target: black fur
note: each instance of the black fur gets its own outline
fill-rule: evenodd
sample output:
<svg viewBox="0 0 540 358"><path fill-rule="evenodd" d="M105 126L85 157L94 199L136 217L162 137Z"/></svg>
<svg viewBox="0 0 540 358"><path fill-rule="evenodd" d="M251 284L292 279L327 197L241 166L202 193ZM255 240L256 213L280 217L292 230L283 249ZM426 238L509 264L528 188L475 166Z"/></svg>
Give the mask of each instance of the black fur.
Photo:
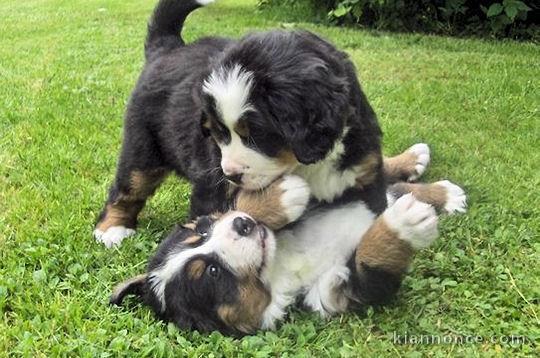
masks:
<svg viewBox="0 0 540 358"><path fill-rule="evenodd" d="M349 298L354 305L358 308L365 307L365 305L381 305L390 302L395 296L401 285L402 276L394 274L385 270L376 267L372 267L362 263L360 270L357 270L354 256L349 260L347 265L351 271L355 273L351 275L347 284L347 289Z"/></svg>

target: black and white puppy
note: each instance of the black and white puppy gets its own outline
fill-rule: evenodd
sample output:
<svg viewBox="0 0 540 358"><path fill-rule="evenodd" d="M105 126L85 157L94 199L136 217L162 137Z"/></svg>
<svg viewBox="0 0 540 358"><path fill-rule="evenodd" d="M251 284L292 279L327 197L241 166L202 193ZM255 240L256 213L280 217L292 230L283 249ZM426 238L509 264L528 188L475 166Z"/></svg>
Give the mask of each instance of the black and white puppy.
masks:
<svg viewBox="0 0 540 358"><path fill-rule="evenodd" d="M236 204L237 210L221 214L201 217L189 224L178 228L162 243L148 265L147 273L120 284L111 296L111 303L120 304L127 294L139 295L161 319L175 323L179 328L206 331L218 330L227 334L240 335L252 333L259 329L271 329L284 317L287 307L301 296L305 307L326 317L363 305L384 303L394 296L416 250L426 247L437 237L437 217L434 208L445 209L450 212L465 210L465 196L460 188L448 182L429 184L397 183L388 194L394 203L378 217L362 200L341 208L313 210L307 213L302 222L284 228L289 222L290 212L298 212L306 208L308 185L302 178L289 175L273 183L263 192L240 192ZM351 210L358 214L354 219L345 213Z"/></svg>
<svg viewBox="0 0 540 358"><path fill-rule="evenodd" d="M316 35L305 31L273 31L248 35L238 40L214 37L204 38L186 45L179 34L190 12L210 1L200 0L160 0L149 24L145 49L146 63L126 109L123 143L115 180L94 232L96 239L109 247L118 244L135 230L139 212L167 174L173 172L188 179L192 183L191 218L217 211L226 211L234 200L237 188L256 190L265 187L284 174L296 174L308 182L314 205L343 205L362 200L373 214L380 214L386 207L386 186L383 169L394 167L383 162L380 142L381 132L375 115L359 85L355 69L346 54ZM430 158L427 146L419 145L410 149L414 153L410 170L390 173L399 177L413 178L421 174Z"/></svg>

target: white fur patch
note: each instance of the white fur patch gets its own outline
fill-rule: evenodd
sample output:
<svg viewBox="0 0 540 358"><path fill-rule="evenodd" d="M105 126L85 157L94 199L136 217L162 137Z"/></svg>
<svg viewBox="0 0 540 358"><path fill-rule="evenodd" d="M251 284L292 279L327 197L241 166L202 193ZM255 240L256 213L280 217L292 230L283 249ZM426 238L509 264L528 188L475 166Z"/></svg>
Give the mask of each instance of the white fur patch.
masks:
<svg viewBox="0 0 540 358"><path fill-rule="evenodd" d="M245 111L253 110L253 108L248 102L249 96L253 81L253 73L244 71L240 65L236 64L231 68L220 67L212 72L208 79L206 79L203 85L203 91L214 98L218 111L227 127L232 128Z"/></svg>
<svg viewBox="0 0 540 358"><path fill-rule="evenodd" d="M444 209L448 214L453 214L457 212L462 213L466 212L467 204L467 198L465 193L463 189L455 184L447 180L437 182L433 184L442 186L446 189L447 195L446 193L447 199Z"/></svg>
<svg viewBox="0 0 540 358"><path fill-rule="evenodd" d="M310 190L307 182L299 176L293 175L285 175L279 187L284 191L281 197L281 203L290 222L296 221L304 212L310 199Z"/></svg>
<svg viewBox="0 0 540 358"><path fill-rule="evenodd" d="M314 311L319 313L321 317L326 318L336 313L345 311L347 307L348 301L339 287L349 279L350 271L346 266L338 265L333 267L319 277L317 281L309 290L304 299L304 304L309 307Z"/></svg>
<svg viewBox="0 0 540 358"><path fill-rule="evenodd" d="M272 290L272 300L263 317L263 328L274 328L277 320L282 319L285 314L287 306L294 302L295 298L306 290L311 292L307 302L314 309L325 315L340 311L346 304L346 297L335 296L332 288L341 280L346 279L346 267L347 261L361 240L363 235L372 224L375 218L375 214L369 210L363 202L355 202L327 211L322 211L306 217L298 224L289 230L282 230L277 233L277 250L274 261L270 263L269 268L264 280L269 283Z"/></svg>
<svg viewBox="0 0 540 358"><path fill-rule="evenodd" d="M408 181L414 181L418 179L425 171L430 161L430 150L428 145L424 143L419 143L410 147L407 151L415 155L416 156L415 173L408 177Z"/></svg>
<svg viewBox="0 0 540 358"><path fill-rule="evenodd" d="M406 194L397 200L391 207L387 208L383 214L385 221L389 227L397 233L400 239L409 242L414 249L421 249L429 246L435 240L438 235L437 225L438 219L434 208L430 205L417 200L412 194Z"/></svg>
<svg viewBox="0 0 540 358"><path fill-rule="evenodd" d="M196 0L196 2L202 6L205 6L214 2L216 1L214 0Z"/></svg>
<svg viewBox="0 0 540 358"><path fill-rule="evenodd" d="M127 237L135 234L137 232L133 229L124 227L125 226L114 226L109 228L104 232L98 229L94 230L93 234L96 240L97 241L103 243L107 248L111 248L115 246L119 246L123 240Z"/></svg>
<svg viewBox="0 0 540 358"><path fill-rule="evenodd" d="M323 161L308 165L301 165L297 167L293 173L303 177L309 184L313 196L319 200L324 200L330 202L343 193L347 189L355 185L359 173L353 168L343 171L337 170L337 164L344 152L344 144L338 139L333 149ZM348 131L346 129L344 133Z"/></svg>

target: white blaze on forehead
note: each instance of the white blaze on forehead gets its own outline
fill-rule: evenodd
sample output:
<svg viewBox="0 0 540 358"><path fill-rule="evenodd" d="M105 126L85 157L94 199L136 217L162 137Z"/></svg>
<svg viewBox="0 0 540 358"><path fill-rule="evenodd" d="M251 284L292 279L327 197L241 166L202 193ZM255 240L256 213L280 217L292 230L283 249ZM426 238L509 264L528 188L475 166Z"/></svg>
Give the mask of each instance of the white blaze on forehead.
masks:
<svg viewBox="0 0 540 358"><path fill-rule="evenodd" d="M250 92L253 82L253 73L243 70L239 63L230 68L221 67L213 71L209 77L205 81L203 85L203 91L214 98L218 110L228 128L233 128L235 123L245 111L254 110L248 102Z"/></svg>

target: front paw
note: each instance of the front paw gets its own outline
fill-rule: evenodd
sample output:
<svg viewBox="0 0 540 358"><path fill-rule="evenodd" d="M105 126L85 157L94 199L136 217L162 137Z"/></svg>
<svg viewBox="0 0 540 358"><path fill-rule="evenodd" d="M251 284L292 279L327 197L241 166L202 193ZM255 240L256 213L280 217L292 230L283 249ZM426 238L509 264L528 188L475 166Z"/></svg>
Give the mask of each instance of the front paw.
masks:
<svg viewBox="0 0 540 358"><path fill-rule="evenodd" d="M108 248L116 247L120 245L124 238L134 235L136 231L133 229L122 226L114 226L110 227L104 231L97 229L95 229L93 233L96 240L97 241L102 243Z"/></svg>
<svg viewBox="0 0 540 358"><path fill-rule="evenodd" d="M417 143L409 148L407 151L413 161L409 175L407 179L410 182L415 181L425 172L428 165L430 161L430 150L428 145L423 143Z"/></svg>
<svg viewBox="0 0 540 358"><path fill-rule="evenodd" d="M447 180L437 182L433 185L438 185L443 187L446 192L446 200L444 204L444 209L448 214L461 213L466 212L467 208L467 197L463 189L457 185Z"/></svg>
<svg viewBox="0 0 540 358"><path fill-rule="evenodd" d="M400 239L410 243L413 248L417 250L427 247L435 240L438 235L438 220L435 209L430 205L418 200L411 194L406 194L397 200L391 207L387 208L383 215L388 226L397 233Z"/></svg>
<svg viewBox="0 0 540 358"><path fill-rule="evenodd" d="M279 185L280 189L282 190L282 194L280 200L285 213L290 222L296 221L304 212L306 209L311 195L308 183L300 177L295 175L285 175Z"/></svg>

